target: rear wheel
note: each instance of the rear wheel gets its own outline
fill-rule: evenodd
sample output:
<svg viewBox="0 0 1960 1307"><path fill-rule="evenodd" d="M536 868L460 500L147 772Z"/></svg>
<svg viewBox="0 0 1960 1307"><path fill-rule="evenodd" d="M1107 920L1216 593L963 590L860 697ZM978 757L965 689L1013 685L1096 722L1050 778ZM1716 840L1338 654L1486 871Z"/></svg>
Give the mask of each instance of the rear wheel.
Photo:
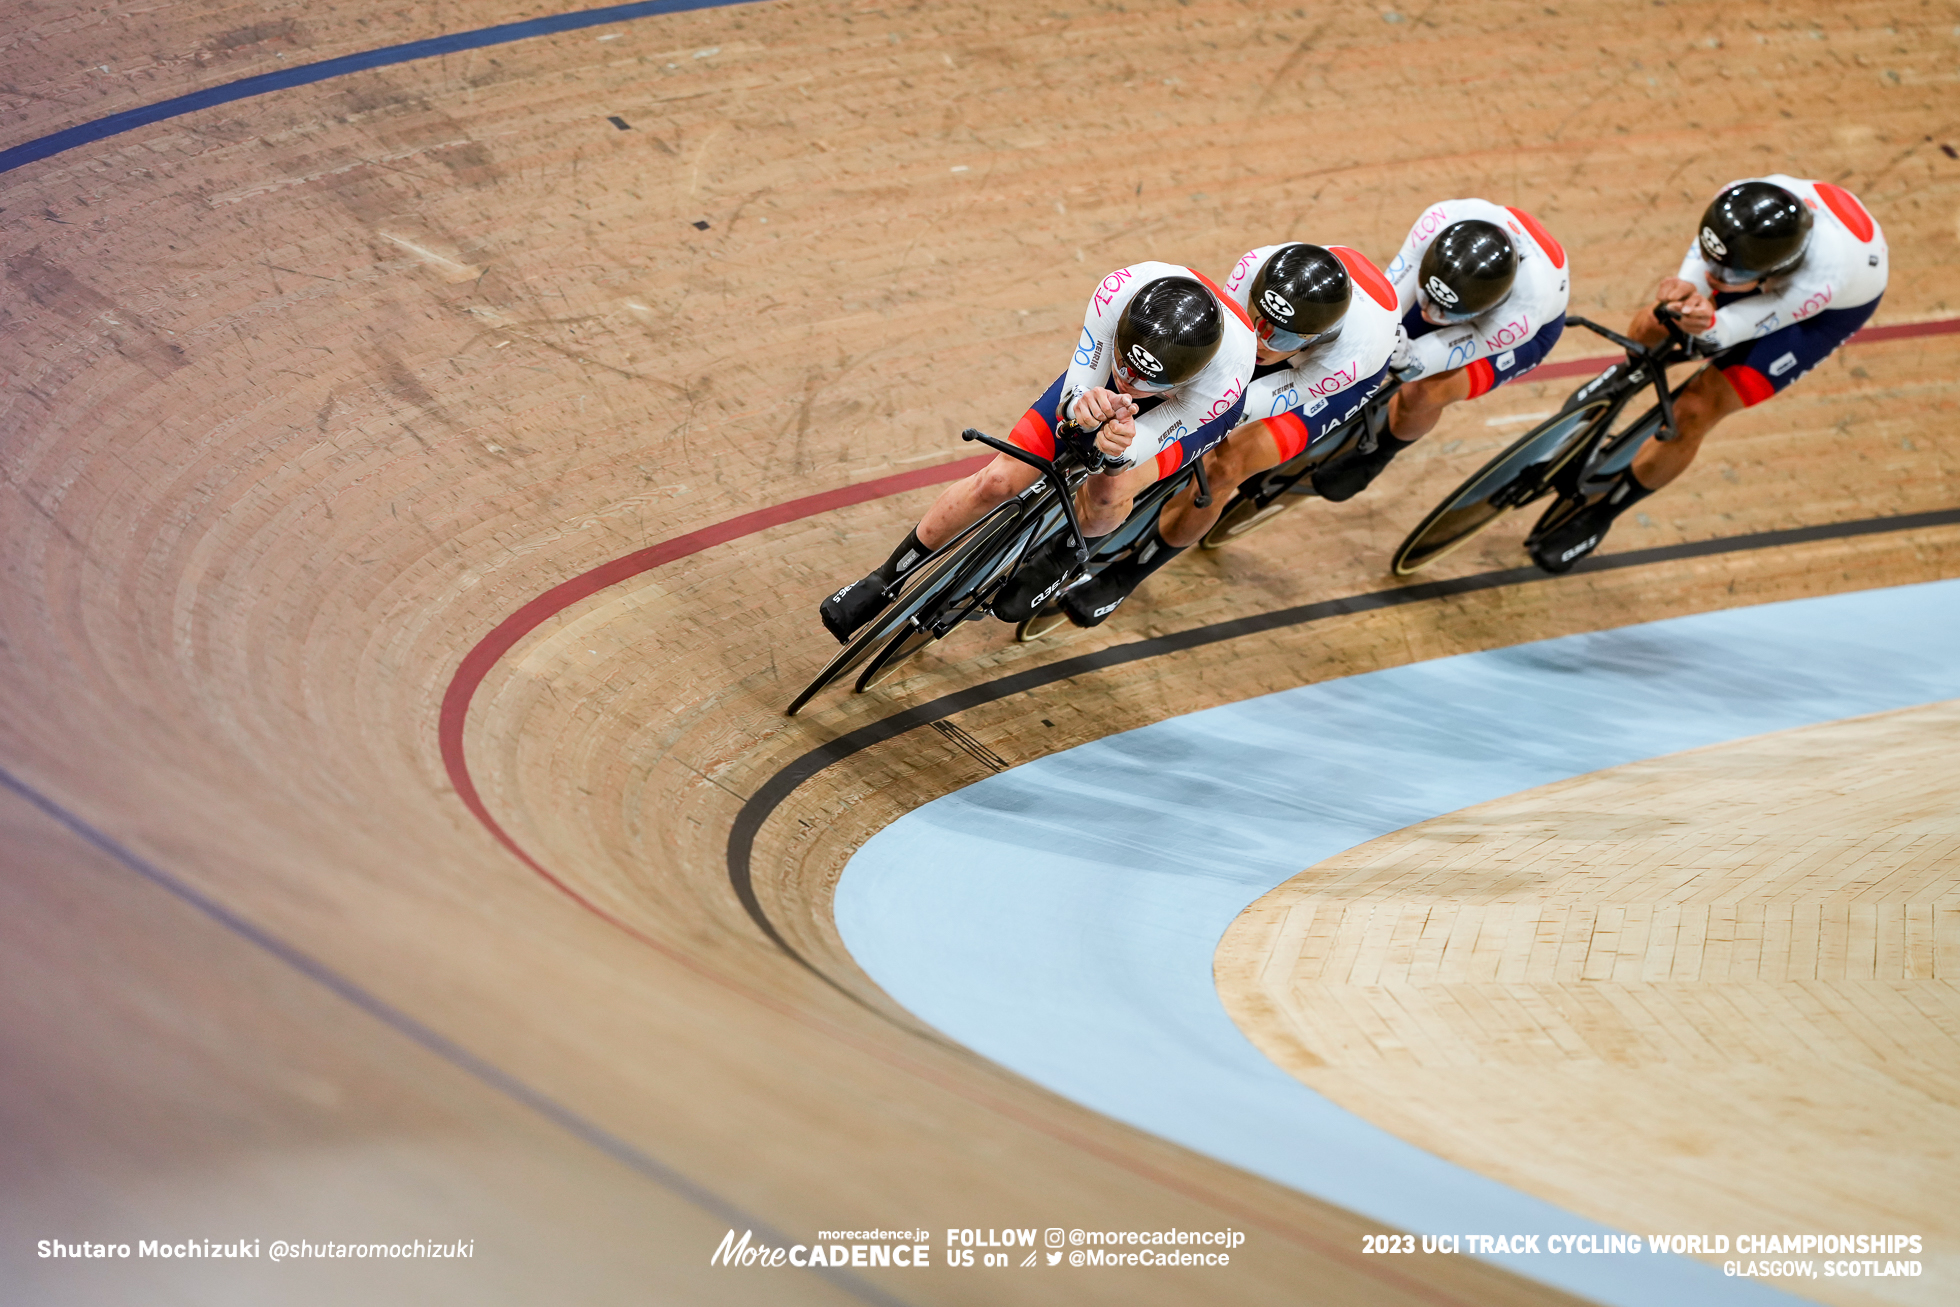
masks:
<svg viewBox="0 0 1960 1307"><path fill-rule="evenodd" d="M1370 402L1369 409L1328 432L1292 458L1241 483L1214 526L1201 538L1201 548L1215 550L1239 539L1270 522L1295 505L1295 497L1318 497L1309 477L1317 467L1353 444L1366 428L1371 412L1386 409L1386 398L1379 396Z"/></svg>
<svg viewBox="0 0 1960 1307"><path fill-rule="evenodd" d="M1058 604L1051 604L1041 609L1020 624L1016 629L1016 641L1023 643L1029 643L1039 640L1067 622L1066 614Z"/></svg>
<svg viewBox="0 0 1960 1307"><path fill-rule="evenodd" d="M1397 550L1391 563L1394 575L1407 576L1453 551L1506 513L1538 498L1569 459L1588 442L1596 423L1610 407L1609 401L1600 400L1555 416L1526 434L1460 486L1422 521Z"/></svg>

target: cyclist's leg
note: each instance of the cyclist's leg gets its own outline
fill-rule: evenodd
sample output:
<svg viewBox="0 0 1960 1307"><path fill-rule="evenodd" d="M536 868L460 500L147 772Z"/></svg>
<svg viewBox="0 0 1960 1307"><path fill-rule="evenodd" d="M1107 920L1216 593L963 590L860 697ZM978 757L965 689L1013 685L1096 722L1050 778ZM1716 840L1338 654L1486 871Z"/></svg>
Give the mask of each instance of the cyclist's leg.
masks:
<svg viewBox="0 0 1960 1307"><path fill-rule="evenodd" d="M1288 413L1243 424L1204 457L1206 474L1213 493L1211 505L1201 510L1194 506L1198 488L1195 481L1167 504L1160 515L1158 530L1166 544L1180 549L1196 543L1217 522L1232 488L1252 476L1276 466L1306 449L1308 431L1297 414Z"/></svg>
<svg viewBox="0 0 1960 1307"><path fill-rule="evenodd" d="M1405 383L1389 402L1387 436L1399 445L1406 446L1426 435L1436 426L1445 408L1487 392L1491 387L1491 378L1482 370L1466 367L1451 370Z"/></svg>
<svg viewBox="0 0 1960 1307"><path fill-rule="evenodd" d="M1473 388L1472 368L1460 368L1405 383L1390 399L1386 422L1377 439L1364 432L1350 447L1318 466L1310 477L1315 490L1323 498L1335 503L1349 500L1371 484L1395 456L1435 426L1444 408L1480 393Z"/></svg>
<svg viewBox="0 0 1960 1307"><path fill-rule="evenodd" d="M1676 479L1696 458L1703 439L1719 422L1748 406L1733 384L1720 369L1711 367L1696 375L1673 403L1679 437L1671 441L1648 440L1636 454L1629 472L1643 494L1657 490Z"/></svg>
<svg viewBox="0 0 1960 1307"><path fill-rule="evenodd" d="M928 551L937 549L990 510L1028 488L1041 474L1035 469L1004 454L998 456L978 471L948 486L927 510L914 532L917 542Z"/></svg>
<svg viewBox="0 0 1960 1307"><path fill-rule="evenodd" d="M1163 460L1147 459L1140 464L1115 473L1093 476L1086 479L1078 493L1077 508L1084 535L1092 540L1108 534L1120 526L1127 516L1137 495L1154 483L1164 474Z"/></svg>
<svg viewBox="0 0 1960 1307"><path fill-rule="evenodd" d="M824 599L819 612L826 628L841 642L891 603L891 588L901 576L993 508L1031 486L1040 474L1035 469L1005 455L998 455L983 468L944 489L923 517L879 567ZM1053 416L1059 403L1063 377L1059 377L1026 412L1010 434L1010 443L1050 458L1054 452Z"/></svg>
<svg viewBox="0 0 1960 1307"><path fill-rule="evenodd" d="M1581 559L1596 551L1618 516L1675 478L1692 462L1705 435L1724 418L1746 406L1730 381L1714 366L1694 376L1673 402L1678 438L1670 442L1648 439L1608 489L1590 504L1563 498L1548 508L1527 544L1531 558L1543 570L1556 575L1567 572Z"/></svg>
<svg viewBox="0 0 1960 1307"><path fill-rule="evenodd" d="M1674 403L1680 438L1670 442L1650 441L1636 454L1631 473L1645 490L1657 490L1676 479L1691 464L1708 432L1724 418L1770 399L1828 357L1870 319L1880 302L1877 298L1868 304L1825 312L1719 354Z"/></svg>

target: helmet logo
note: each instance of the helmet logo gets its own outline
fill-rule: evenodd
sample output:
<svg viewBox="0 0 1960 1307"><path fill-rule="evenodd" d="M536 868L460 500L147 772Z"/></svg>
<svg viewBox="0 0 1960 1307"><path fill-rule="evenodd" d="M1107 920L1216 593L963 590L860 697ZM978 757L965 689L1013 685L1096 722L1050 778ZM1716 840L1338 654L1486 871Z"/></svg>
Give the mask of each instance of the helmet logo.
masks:
<svg viewBox="0 0 1960 1307"><path fill-rule="evenodd" d="M1431 297L1442 302L1445 306L1453 306L1459 302L1459 295L1442 281L1440 277L1432 275L1427 281L1426 289Z"/></svg>
<svg viewBox="0 0 1960 1307"><path fill-rule="evenodd" d="M1718 260L1726 256L1728 252L1726 245L1721 241L1711 228L1704 226L1700 234L1703 247Z"/></svg>
<svg viewBox="0 0 1960 1307"><path fill-rule="evenodd" d="M1290 322L1294 314L1294 307L1273 290L1269 289L1262 293L1260 300L1261 307L1269 314L1283 322Z"/></svg>
<svg viewBox="0 0 1960 1307"><path fill-rule="evenodd" d="M1130 362L1139 370L1153 378L1164 371L1164 365L1152 354L1140 344L1133 344L1128 351Z"/></svg>

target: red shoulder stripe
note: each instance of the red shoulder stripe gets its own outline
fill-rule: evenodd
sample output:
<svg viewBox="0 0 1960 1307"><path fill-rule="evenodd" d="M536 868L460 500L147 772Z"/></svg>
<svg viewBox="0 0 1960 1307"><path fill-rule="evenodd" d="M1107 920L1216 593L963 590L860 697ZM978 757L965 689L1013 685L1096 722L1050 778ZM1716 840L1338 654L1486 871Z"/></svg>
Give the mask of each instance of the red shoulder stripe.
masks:
<svg viewBox="0 0 1960 1307"><path fill-rule="evenodd" d="M1382 272L1364 256L1357 251L1348 247L1334 245L1327 248L1339 258L1355 283L1361 286L1382 308L1392 311L1397 307L1398 299L1393 287Z"/></svg>
<svg viewBox="0 0 1960 1307"><path fill-rule="evenodd" d="M1213 281L1197 270L1188 268L1188 272L1206 286L1221 304L1235 314L1248 330L1254 330L1247 313L1236 301L1224 293Z"/></svg>
<svg viewBox="0 0 1960 1307"><path fill-rule="evenodd" d="M1813 183L1814 188L1832 212L1860 242L1870 242L1875 232L1875 223L1857 199L1850 192L1830 183L1819 181Z"/></svg>
<svg viewBox="0 0 1960 1307"><path fill-rule="evenodd" d="M1555 268L1563 268L1565 264L1565 256L1562 247L1534 217L1521 209L1507 206L1507 210L1521 222L1534 240L1548 254Z"/></svg>

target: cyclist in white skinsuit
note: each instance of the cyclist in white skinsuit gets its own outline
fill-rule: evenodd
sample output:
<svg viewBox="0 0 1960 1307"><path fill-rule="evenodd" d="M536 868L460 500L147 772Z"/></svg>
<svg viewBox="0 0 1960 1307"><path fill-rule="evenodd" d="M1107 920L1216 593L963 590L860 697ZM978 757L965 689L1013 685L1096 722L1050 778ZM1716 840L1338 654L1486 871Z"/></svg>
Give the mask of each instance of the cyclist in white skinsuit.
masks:
<svg viewBox="0 0 1960 1307"><path fill-rule="evenodd" d="M1082 528L1092 541L1120 526L1136 493L1210 448L1238 423L1256 347L1249 321L1201 274L1179 265L1150 261L1113 271L1097 283L1068 367L1024 414L1008 438L1016 446L1050 459L1058 452L1057 429L1065 424L1079 433L1103 424L1094 444L1116 462L1086 481L1078 499ZM826 599L820 609L827 629L844 641L890 602L891 588L900 577L986 512L1032 485L1040 473L1007 455L999 455L980 471L949 486L882 566ZM1058 538L1054 548L1034 552L995 602L994 612L1004 620L1021 621L1053 591L1068 561Z"/></svg>
<svg viewBox="0 0 1960 1307"><path fill-rule="evenodd" d="M1610 492L1554 528L1535 534L1532 557L1546 571L1563 572L1595 549L1619 514L1685 472L1708 432L1726 416L1769 399L1832 353L1873 315L1887 286L1890 258L1882 230L1854 195L1831 183L1774 175L1730 183L1711 203L1677 276L1661 279L1654 299L1679 311L1682 325L1712 358L1710 367L1693 378L1674 403L1678 439L1646 442ZM1666 332L1649 307L1635 316L1628 335L1651 346L1666 340ZM1556 503L1545 520L1560 513Z"/></svg>
<svg viewBox="0 0 1960 1307"><path fill-rule="evenodd" d="M1247 393L1245 429L1262 420L1304 429L1308 439L1283 456L1289 458L1352 414L1384 381L1397 340L1399 309L1392 287L1381 271L1356 250L1343 246L1326 247L1349 276L1345 307L1330 327L1305 339L1292 351L1272 347L1281 330L1269 308L1253 303L1253 290L1274 254L1290 247L1276 244L1247 252L1224 284L1224 292L1252 316L1261 339L1255 377ZM1294 343L1281 335L1280 344Z"/></svg>
<svg viewBox="0 0 1960 1307"><path fill-rule="evenodd" d="M1260 247L1243 256L1223 285L1225 296L1248 313L1259 342L1242 423L1204 458L1213 497L1207 509L1195 508L1196 483L1165 506L1153 533L1144 537L1134 552L1063 598L1062 609L1077 626L1100 624L1149 576L1203 536L1214 525L1233 486L1292 458L1356 412L1385 380L1396 343L1399 314L1394 290L1381 271L1355 250L1294 242Z"/></svg>
<svg viewBox="0 0 1960 1307"><path fill-rule="evenodd" d="M1446 406L1479 396L1532 370L1562 335L1570 286L1565 251L1537 220L1525 211L1472 198L1447 200L1430 207L1416 222L1386 274L1396 291L1406 341L1391 364L1404 383L1389 403L1387 430L1377 443L1364 438L1314 471L1312 484L1323 497L1336 502L1351 498L1370 483L1395 455L1432 429Z"/></svg>

